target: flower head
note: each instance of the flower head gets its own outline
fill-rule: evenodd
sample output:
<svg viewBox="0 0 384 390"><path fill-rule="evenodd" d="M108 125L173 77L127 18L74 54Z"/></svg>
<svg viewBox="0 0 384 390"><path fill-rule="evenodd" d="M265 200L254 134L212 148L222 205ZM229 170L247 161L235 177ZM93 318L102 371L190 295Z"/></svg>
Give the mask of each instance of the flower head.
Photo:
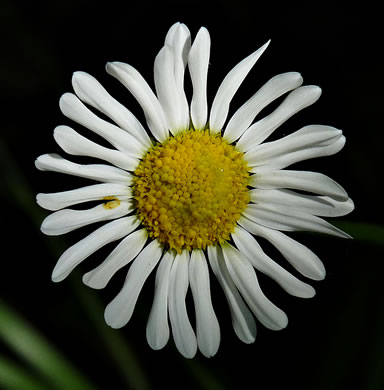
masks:
<svg viewBox="0 0 384 390"><path fill-rule="evenodd" d="M206 28L201 28L192 44L189 29L177 22L170 29L154 64L155 94L137 70L125 63L107 63L107 72L117 78L135 97L144 111L146 121L144 125L125 107L112 97L96 79L84 72L75 72L72 81L75 94L67 93L60 98L60 108L64 115L105 139L112 147L102 146L84 137L68 126L58 126L53 133L57 143L68 154L93 157L109 163L80 165L55 154L41 155L35 163L38 169L80 176L100 183L69 191L37 195L38 205L54 212L43 221L41 229L47 235L60 235L93 223L110 221L65 251L53 269L52 280L62 281L81 262L104 245L119 240L118 245L101 264L84 275L83 282L92 288L103 288L119 269L131 263L122 289L105 310L105 321L115 329L124 326L130 319L143 284L156 267L155 293L147 327L147 341L153 349L161 349L167 342L171 331L178 350L186 357L194 357L198 347L205 356L214 356L220 344L219 324L213 308L210 290L210 267L223 289L229 304L234 329L239 338L246 343L254 342L256 334L256 318L269 329L278 330L287 326L287 315L266 298L259 286L256 271L267 274L289 293L298 297L309 298L315 294L314 289L294 276L264 253L255 236L263 238L273 244L296 270L307 278L319 280L325 277L324 265L313 252L282 232L305 230L345 237L349 236L321 218L345 215L353 210L353 203L340 185L321 173L284 169L299 161L338 153L346 141L340 130L325 125L308 125L276 141L264 142L277 128L294 114L315 102L322 92L317 86L301 86L303 80L300 74L292 72L277 75L268 81L227 120L231 100L246 76L267 47L269 42L237 64L222 81L209 111L207 100L207 78L210 53L210 37ZM189 285L193 295L196 318L196 333L189 320L185 300ZM286 99L270 114L255 120L260 111L270 103L286 93ZM193 93L189 103L184 90L185 70L187 66L192 80ZM70 209L74 205L95 201L99 204L88 209ZM92 107L111 119L107 121L94 114L87 106Z"/></svg>

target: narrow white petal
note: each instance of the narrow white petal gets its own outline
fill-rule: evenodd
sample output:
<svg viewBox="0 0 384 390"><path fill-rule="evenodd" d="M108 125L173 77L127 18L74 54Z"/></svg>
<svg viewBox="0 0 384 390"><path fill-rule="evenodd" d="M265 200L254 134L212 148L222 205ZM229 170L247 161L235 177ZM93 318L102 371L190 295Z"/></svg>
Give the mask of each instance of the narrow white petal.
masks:
<svg viewBox="0 0 384 390"><path fill-rule="evenodd" d="M55 283L61 281L67 277L74 268L90 255L105 245L121 238L129 234L132 229L132 226L138 226L137 218L135 217L125 217L111 222L101 227L77 243L66 250L59 259L52 273L52 279Z"/></svg>
<svg viewBox="0 0 384 390"><path fill-rule="evenodd" d="M211 42L209 33L206 28L202 27L197 34L190 51L188 61L188 65L191 77L193 89L193 93L191 103L191 117L193 125L195 129L204 129L207 122L208 109L207 98L207 78L210 54L210 50Z"/></svg>
<svg viewBox="0 0 384 390"><path fill-rule="evenodd" d="M288 323L287 315L266 298L259 286L255 271L247 259L235 248L228 244L224 244L222 247L224 258L230 274L234 282L252 311L257 318L263 325L272 330L280 330L286 327Z"/></svg>
<svg viewBox="0 0 384 390"><path fill-rule="evenodd" d="M333 143L342 136L342 131L330 126L314 125L306 126L299 130L291 134L276 141L261 144L252 149L248 150L245 154L245 158L250 166L256 166L265 164L285 154L288 154L299 150L312 149L319 146L326 146Z"/></svg>
<svg viewBox="0 0 384 390"><path fill-rule="evenodd" d="M122 128L142 143L145 148L149 148L153 145L147 133L141 124L133 114L125 107L111 96L97 80L86 72L75 72L72 79L72 83L74 90L79 98L86 103L95 108L110 118Z"/></svg>
<svg viewBox="0 0 384 390"><path fill-rule="evenodd" d="M170 332L168 322L168 296L170 272L175 256L170 252L166 252L161 261L157 270L155 284L154 301L150 313L146 329L146 335L148 343L153 349L157 350L163 348L168 342Z"/></svg>
<svg viewBox="0 0 384 390"><path fill-rule="evenodd" d="M229 273L224 260L221 248L218 246L208 246L208 257L210 265L217 279L222 287L228 302L231 314L233 327L236 334L242 342L249 344L255 341L257 330L256 323L252 314L240 295Z"/></svg>
<svg viewBox="0 0 384 390"><path fill-rule="evenodd" d="M289 231L312 231L320 233L332 235L343 238L351 238L348 234L344 232L322 219L318 217L293 209L278 205L249 204L247 208L243 213L244 216L263 226L278 230Z"/></svg>
<svg viewBox="0 0 384 390"><path fill-rule="evenodd" d="M98 117L91 111L72 93L66 93L60 97L60 109L64 115L80 124L99 135L108 141L117 149L131 156L141 158L146 149L146 147L135 138L127 132L116 126Z"/></svg>
<svg viewBox="0 0 384 390"><path fill-rule="evenodd" d="M268 256L264 252L253 236L241 227L237 226L232 236L233 239L237 247L243 255L245 255L252 265L258 270L269 276L277 282L285 291L294 296L305 298L310 298L314 296L315 292L314 288L298 279L275 262Z"/></svg>
<svg viewBox="0 0 384 390"><path fill-rule="evenodd" d="M245 152L253 148L262 142L268 137L282 124L292 116L301 110L316 102L319 98L321 94L321 89L316 86L304 86L298 88L291 92L281 104L270 114L249 127L239 140L236 147L241 151Z"/></svg>
<svg viewBox="0 0 384 390"><path fill-rule="evenodd" d="M114 201L114 208L110 207L106 204L101 204L87 210L74 210L70 209L60 210L47 216L42 223L41 230L45 235L60 235L88 225L94 223L119 218L128 214L134 209L131 202L127 201Z"/></svg>
<svg viewBox="0 0 384 390"><path fill-rule="evenodd" d="M292 265L296 269L302 274L307 277L316 280L322 280L325 276L325 269L323 264L316 254L315 254L305 246L289 237L282 232L264 227L246 218L242 217L237 222L248 231L254 234L264 238L271 242Z"/></svg>
<svg viewBox="0 0 384 390"><path fill-rule="evenodd" d="M57 126L54 131L54 137L59 146L66 152L73 155L93 157L107 161L116 166L130 171L134 171L138 164L139 160L117 150L114 150L101 146L94 142L87 139L68 126Z"/></svg>
<svg viewBox="0 0 384 390"><path fill-rule="evenodd" d="M180 85L183 89L184 75L185 69L187 64L189 52L191 47L191 37L190 32L186 25L182 23L175 23L169 30L166 36L165 40L165 44L172 48L175 56L174 60L175 60L174 66L175 72L175 76L176 84Z"/></svg>
<svg viewBox="0 0 384 390"><path fill-rule="evenodd" d="M97 267L83 275L83 283L95 289L101 289L105 287L116 272L129 263L141 252L147 240L148 235L147 230L143 228L132 233L122 240L104 261ZM131 232L139 225L138 220L136 224L131 224Z"/></svg>
<svg viewBox="0 0 384 390"><path fill-rule="evenodd" d="M258 174L251 176L249 181L249 185L255 188L266 189L286 188L300 190L315 193L321 195L328 196L339 201L346 201L349 197L345 190L337 183L326 175L317 172L282 170L277 170Z"/></svg>
<svg viewBox="0 0 384 390"><path fill-rule="evenodd" d="M81 165L62 158L59 154L46 154L38 157L35 162L35 166L40 170L57 172L81 177L103 182L116 183L127 185L131 185L132 181L132 175L128 172L119 168L112 166L100 164L95 164Z"/></svg>
<svg viewBox="0 0 384 390"><path fill-rule="evenodd" d="M195 334L188 317L185 300L189 284L188 267L189 269L189 253L184 250L181 254L176 255L172 266L170 275L168 299L169 310L169 314L173 337L177 348L182 355L187 358L192 358L195 356L197 349L197 343Z"/></svg>
<svg viewBox="0 0 384 390"><path fill-rule="evenodd" d="M118 294L106 307L104 315L107 324L113 328L120 328L127 324L131 317L139 295L146 280L160 259L162 254L162 247L158 240L153 240L150 244L145 247L132 264L129 270L122 289Z"/></svg>
<svg viewBox="0 0 384 390"><path fill-rule="evenodd" d="M183 130L189 128L189 115L188 108L184 93L184 100L182 95L183 91L176 85L174 64L175 62L174 54L169 46L164 46L156 57L154 65L154 77L157 95L161 106L167 119L168 127L174 135Z"/></svg>
<svg viewBox="0 0 384 390"><path fill-rule="evenodd" d="M312 147L300 149L279 155L273 159L263 165L257 165L252 167L251 172L254 173L261 173L268 172L285 168L300 161L332 155L337 153L344 147L346 139L342 134L340 137L336 139L333 143L326 145L322 144Z"/></svg>
<svg viewBox="0 0 384 390"><path fill-rule="evenodd" d="M196 249L192 251L189 269L189 276L191 288L195 305L196 323L196 328L198 347L205 357L211 357L215 355L219 347L220 341L220 330L218 321L213 308L211 300L209 274L208 268L203 251Z"/></svg>
<svg viewBox="0 0 384 390"><path fill-rule="evenodd" d="M302 212L324 217L334 217L346 215L354 209L354 205L351 199L344 201L338 201L326 196L314 196L301 194L293 191L281 189L268 190L260 189L254 189L249 191L251 201L258 204L274 205L278 205L299 210Z"/></svg>
<svg viewBox="0 0 384 390"><path fill-rule="evenodd" d="M98 184L68 191L53 193L39 193L36 199L38 204L42 207L48 210L59 210L73 205L91 201L102 200L110 200L113 198L117 198L120 200L124 200L131 197L131 188L123 184L107 183L103 184Z"/></svg>
<svg viewBox="0 0 384 390"><path fill-rule="evenodd" d="M180 122L178 125L178 130L172 130L174 134L184 129L189 128L190 123L189 108L184 89L184 78L185 70L191 45L191 37L190 32L186 25L179 23L175 23L170 29L165 40L165 45L169 47L173 51L174 65L174 77L176 90L176 94L174 98L177 97L177 103L180 113Z"/></svg>
<svg viewBox="0 0 384 390"><path fill-rule="evenodd" d="M279 97L288 92L298 87L302 84L303 80L300 74L295 72L290 72L286 73L280 74L272 78L266 83L242 106L237 110L228 123L224 132L225 139L230 143L238 139L248 128L262 109Z"/></svg>
<svg viewBox="0 0 384 390"><path fill-rule="evenodd" d="M246 76L268 46L270 41L269 41L256 51L244 59L231 70L224 79L219 88L213 102L209 120L210 130L214 132L218 132L222 129L227 117L231 100Z"/></svg>
<svg viewBox="0 0 384 390"><path fill-rule="evenodd" d="M118 79L132 94L140 104L144 112L148 126L155 138L161 142L165 141L169 135L167 123L163 110L158 100L150 87L138 71L131 66L127 64L119 62L114 62L112 63L107 63L106 68L107 72Z"/></svg>

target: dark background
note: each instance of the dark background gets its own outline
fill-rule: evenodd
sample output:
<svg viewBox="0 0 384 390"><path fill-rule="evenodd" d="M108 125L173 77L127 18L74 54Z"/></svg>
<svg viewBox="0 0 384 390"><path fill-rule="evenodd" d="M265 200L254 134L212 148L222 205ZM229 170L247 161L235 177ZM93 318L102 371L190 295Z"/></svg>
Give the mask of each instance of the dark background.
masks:
<svg viewBox="0 0 384 390"><path fill-rule="evenodd" d="M144 388L135 375L144 377L149 387L225 389L243 388L350 389L384 389L383 289L382 285L383 265L382 152L384 139L382 126L383 98L382 22L379 10L367 6L338 9L315 4L305 8L272 6L266 10L257 2L222 2L218 5L177 2L105 2L98 4L79 1L21 3L7 0L0 4L1 165L2 247L0 282L0 298L46 338L99 389ZM315 298L306 300L290 297L266 278L260 277L260 282L267 296L288 314L290 322L287 329L276 333L259 326L256 342L247 346L237 339L232 329L226 302L220 289L212 278L213 303L221 326L222 340L218 355L208 360L199 353L193 361L187 361L178 354L171 340L163 351L152 351L145 340L145 326L152 299L154 277L150 278L145 285L130 323L120 331L109 331L104 323L102 308L119 292L125 271L119 273L105 290L93 291L81 284L81 274L101 261L113 246L95 254L64 282L55 284L50 281L50 274L57 258L64 249L85 235L84 231L72 233L62 238L44 237L39 230L39 225L46 214L34 204L34 195L39 192L53 192L85 185L83 181L35 170L34 159L41 154L50 152L61 153L52 136L54 126L71 123L60 113L58 102L61 94L71 90L71 76L74 71L83 70L93 75L120 101L143 120L141 109L118 82L104 72L106 61L123 61L135 66L152 86L153 59L161 47L168 28L178 20L188 25L193 38L201 25L208 28L212 41L208 88L211 101L222 79L235 64L270 39L272 43L249 75L233 100L231 113L273 75L288 71L301 71L305 84L318 84L324 91L318 103L288 121L276 135L283 135L311 123L327 124L343 129L348 143L338 155L304 163L302 168L317 170L329 175L345 187L356 204L356 211L342 219L342 226L354 236L355 240L344 240L305 234L292 235L316 252L325 263L327 274L325 281L312 283L318 291ZM109 332L115 333L130 351L133 361L122 368L112 359L110 339L102 339ZM0 354L32 369L5 341L0 339ZM45 378L49 388L57 388Z"/></svg>

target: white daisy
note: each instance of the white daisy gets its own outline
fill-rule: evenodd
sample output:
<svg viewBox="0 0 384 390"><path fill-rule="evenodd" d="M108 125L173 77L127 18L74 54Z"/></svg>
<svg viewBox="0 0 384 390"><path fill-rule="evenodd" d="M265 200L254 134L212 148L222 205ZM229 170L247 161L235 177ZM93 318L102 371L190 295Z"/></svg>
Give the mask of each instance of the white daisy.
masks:
<svg viewBox="0 0 384 390"><path fill-rule="evenodd" d="M345 138L339 129L322 125L311 125L273 142L264 142L278 127L294 114L317 101L322 91L316 86L301 86L303 79L299 73L291 72L274 76L227 120L231 100L246 76L268 46L269 42L237 64L223 79L209 111L207 100L207 77L210 53L210 37L207 29L201 27L192 45L189 29L177 22L170 29L154 64L155 94L137 70L128 64L117 62L106 64L107 72L119 80L135 97L144 111L146 126L141 124L131 112L112 97L96 79L84 72L75 72L72 81L75 94L67 93L60 98L60 108L64 115L102 137L111 144L112 148L102 146L84 137L68 126L58 126L53 133L57 143L68 154L94 157L110 164L79 165L56 154L41 155L36 162L37 169L84 177L101 183L69 191L37 195L38 205L54 212L43 221L41 229L47 235L60 235L95 222L110 221L62 253L51 277L56 282L65 279L77 265L101 247L113 241L122 240L103 262L83 276L84 283L92 288L102 289L118 270L131 262L123 288L105 309L105 320L112 328L120 328L129 322L143 284L157 266L154 299L147 326L147 341L152 348L159 349L166 345L171 331L177 348L184 357L192 358L198 349L208 358L216 353L220 342L220 328L211 302L209 265L222 287L227 298L235 332L244 343L253 343L256 335L255 316L268 329L279 330L287 326L287 315L266 298L259 286L256 270L268 275L290 294L307 299L315 295L314 289L294 276L265 254L254 236L262 237L272 243L298 272L310 279L319 280L325 277L324 265L313 252L282 232L305 230L345 237L349 236L321 218L341 216L351 212L354 206L344 189L330 178L320 173L284 169L298 161L337 153L344 146ZM190 285L197 319L195 330L189 321L185 300ZM255 121L259 111L284 94L288 94L285 99L272 113ZM189 103L184 91L184 75L187 64L192 82L193 94ZM69 207L90 201L99 201L99 205L83 210ZM86 105L96 109L111 119L112 123L98 117Z"/></svg>

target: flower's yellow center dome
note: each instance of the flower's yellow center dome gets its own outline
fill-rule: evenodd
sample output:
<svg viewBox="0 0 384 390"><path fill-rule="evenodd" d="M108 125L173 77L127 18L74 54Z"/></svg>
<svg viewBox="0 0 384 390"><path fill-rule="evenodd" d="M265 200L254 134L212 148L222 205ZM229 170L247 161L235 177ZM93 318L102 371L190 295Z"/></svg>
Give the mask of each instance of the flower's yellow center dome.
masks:
<svg viewBox="0 0 384 390"><path fill-rule="evenodd" d="M248 188L248 167L241 152L237 151L234 146L228 144L220 135L212 134L207 130L201 131L187 130L150 149L143 158L134 173L135 175L133 189L139 217L148 230L151 237L156 237L169 248L174 249L179 253L184 249L203 248L228 240L240 215L249 201Z"/></svg>

